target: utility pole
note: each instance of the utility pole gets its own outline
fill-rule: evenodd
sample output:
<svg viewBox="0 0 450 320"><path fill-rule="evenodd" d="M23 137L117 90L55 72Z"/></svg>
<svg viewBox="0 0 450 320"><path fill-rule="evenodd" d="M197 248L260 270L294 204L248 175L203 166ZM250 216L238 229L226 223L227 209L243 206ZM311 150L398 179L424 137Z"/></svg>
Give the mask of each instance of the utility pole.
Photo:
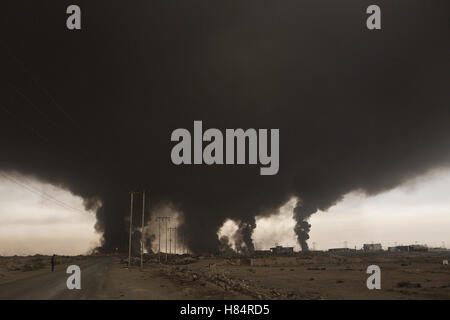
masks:
<svg viewBox="0 0 450 320"><path fill-rule="evenodd" d="M143 259L144 241L144 224L145 206L145 191L143 191L142 204L142 216L141 233L141 270L143 269Z"/></svg>
<svg viewBox="0 0 450 320"><path fill-rule="evenodd" d="M168 260L167 244L168 238L167 239L168 231L168 222L170 221L170 217L167 217L166 222L166 264Z"/></svg>
<svg viewBox="0 0 450 320"><path fill-rule="evenodd" d="M132 192L130 192L130 198L131 196L130 205L130 217L129 234L129 248L128 263L128 267L130 267L131 263L131 245L132 231L132 227L133 209L133 199L134 193Z"/></svg>
<svg viewBox="0 0 450 320"><path fill-rule="evenodd" d="M167 263L168 255L168 233L167 235L168 229L168 221L170 221L170 217L166 216L162 216L164 217L157 217L157 219L159 222L159 254L160 256L161 248L161 220L164 224L165 221L165 235L166 233L165 239L166 243L165 248L166 257L166 261ZM161 260L160 258L159 260Z"/></svg>
<svg viewBox="0 0 450 320"><path fill-rule="evenodd" d="M176 251L177 245L176 247L177 243L177 228L174 228L175 233L174 234L174 252L176 256L177 253L177 249Z"/></svg>
<svg viewBox="0 0 450 320"><path fill-rule="evenodd" d="M131 191L130 194L130 217L129 236L129 248L128 263L128 267L132 266L131 265L131 256L132 238L132 233L133 215L133 208L134 194L140 194L140 192L135 192ZM142 241L142 235L141 237L141 243ZM141 260L142 258L142 252L141 254Z"/></svg>
<svg viewBox="0 0 450 320"><path fill-rule="evenodd" d="M181 235L182 241L181 255L182 254L184 254L185 246L184 236L184 232L183 230Z"/></svg>
<svg viewBox="0 0 450 320"><path fill-rule="evenodd" d="M172 241L172 232L174 235L174 252L176 255L176 232L177 228L169 228L170 240L169 239L170 245L170 253L172 253L172 245L171 247Z"/></svg>
<svg viewBox="0 0 450 320"><path fill-rule="evenodd" d="M161 262L160 256L161 256L161 227L161 221L160 217L157 218L158 222L158 234L159 238L158 249L158 261Z"/></svg>
<svg viewBox="0 0 450 320"><path fill-rule="evenodd" d="M169 228L169 252L171 255L172 251L171 253L172 245L171 247L172 239L172 232L173 228Z"/></svg>
<svg viewBox="0 0 450 320"><path fill-rule="evenodd" d="M170 220L170 217L165 216L161 216L156 218L158 220L159 226L159 230L158 234L159 240L158 248L159 262L161 262L161 220L164 224L165 221L166 229L166 262L167 260L167 221ZM163 226L164 228L164 225Z"/></svg>

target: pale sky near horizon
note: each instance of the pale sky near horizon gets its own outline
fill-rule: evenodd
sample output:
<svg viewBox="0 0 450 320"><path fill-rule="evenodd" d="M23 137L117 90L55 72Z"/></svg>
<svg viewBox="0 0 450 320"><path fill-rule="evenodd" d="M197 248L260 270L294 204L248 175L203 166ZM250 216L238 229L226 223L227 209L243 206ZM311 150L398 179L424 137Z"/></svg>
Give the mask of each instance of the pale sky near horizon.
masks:
<svg viewBox="0 0 450 320"><path fill-rule="evenodd" d="M371 197L355 192L346 195L343 200L325 212L319 212L311 217L310 247L322 250L334 247L343 247L345 240L349 248L361 247L363 243L382 243L384 247L399 244L422 243L437 247L444 241L446 246L450 246L450 169L435 171L390 191ZM95 231L95 213L83 210L82 199L74 196L68 191L24 177L14 176L19 181L75 208L65 208L15 183L0 176L0 255L54 254L84 254L99 244L100 235ZM295 223L292 217L292 210L296 201L292 199L281 208L278 213L270 217L257 217L257 225L253 237L256 249L267 249L277 244L299 248L293 229ZM230 221L224 229L232 233L234 226Z"/></svg>
<svg viewBox="0 0 450 320"><path fill-rule="evenodd" d="M308 242L310 248L314 247L319 250L325 250L331 248L353 247L361 248L364 243L381 243L384 248L395 245L419 243L434 247L441 247L443 242L447 248L450 244L450 169L440 169L419 177L407 183L392 190L368 198L360 192L353 192L345 196L343 200L325 212L320 211L312 216L309 221L311 225L310 238ZM266 249L277 243L281 245L292 246L298 251L300 246L296 243L293 228L295 223L292 217L292 210L296 202L294 200L282 207L276 216L257 219L257 227L253 235L253 239L257 249Z"/></svg>
<svg viewBox="0 0 450 320"><path fill-rule="evenodd" d="M60 188L28 178L8 173L15 180L22 184L27 185L28 189L23 186L6 179L0 175L0 255L56 254L69 255L83 254L99 245L100 235L95 232L95 213L86 211L83 207L83 200ZM39 195L39 192L49 195L58 201L50 201ZM55 203L59 201L70 206L65 207Z"/></svg>

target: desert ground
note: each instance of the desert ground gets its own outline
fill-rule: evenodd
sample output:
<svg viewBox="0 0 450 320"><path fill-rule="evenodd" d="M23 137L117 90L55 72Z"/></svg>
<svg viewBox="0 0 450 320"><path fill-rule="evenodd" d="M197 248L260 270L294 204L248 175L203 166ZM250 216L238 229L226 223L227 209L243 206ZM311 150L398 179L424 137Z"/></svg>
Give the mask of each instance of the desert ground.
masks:
<svg viewBox="0 0 450 320"><path fill-rule="evenodd" d="M292 256L264 256L260 257L238 256L207 256L169 255L166 263L165 255L144 255L144 268L140 269L138 256L132 258L132 266L128 268L126 257L114 256L94 256L58 257L55 272L50 271L50 256L8 257L0 257L0 299L187 299L201 300L206 299L222 300L243 299L428 299L450 299L450 266L443 264L443 260L449 260L450 252L446 252L402 253L360 253L341 255L324 252L311 252L299 253ZM69 264L79 265L82 271L81 280L82 290L68 290L64 284L68 276L65 271ZM378 265L381 269L381 290L369 290L366 285L366 281L369 276L366 272L368 265Z"/></svg>

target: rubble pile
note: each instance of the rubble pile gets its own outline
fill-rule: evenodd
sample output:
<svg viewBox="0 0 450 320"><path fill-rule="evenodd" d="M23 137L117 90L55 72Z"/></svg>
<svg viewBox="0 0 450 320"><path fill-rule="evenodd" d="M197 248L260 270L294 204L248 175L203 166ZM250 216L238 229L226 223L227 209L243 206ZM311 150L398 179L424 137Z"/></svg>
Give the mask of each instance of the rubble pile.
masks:
<svg viewBox="0 0 450 320"><path fill-rule="evenodd" d="M218 286L227 291L232 291L247 295L253 298L261 300L266 299L294 299L298 298L294 292L280 292L274 288L266 288L252 284L250 281L236 278L232 278L224 271L217 268L215 264L213 264L202 268L201 272L197 272L185 267L180 267L176 266L170 268L160 269L172 278L175 277L184 281L207 282Z"/></svg>
<svg viewBox="0 0 450 320"><path fill-rule="evenodd" d="M193 263L197 261L197 259L192 257L186 256L188 257L184 257L173 259L168 261L168 264L175 265L187 265Z"/></svg>

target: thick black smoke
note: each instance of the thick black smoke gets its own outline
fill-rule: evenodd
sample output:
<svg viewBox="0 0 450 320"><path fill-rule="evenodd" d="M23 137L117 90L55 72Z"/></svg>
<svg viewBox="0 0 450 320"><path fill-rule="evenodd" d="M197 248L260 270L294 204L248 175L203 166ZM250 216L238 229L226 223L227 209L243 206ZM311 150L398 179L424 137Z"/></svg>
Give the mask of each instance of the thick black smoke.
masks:
<svg viewBox="0 0 450 320"><path fill-rule="evenodd" d="M309 217L317 211L317 207L303 204L302 201L299 201L294 209L294 219L296 220L296 224L294 230L297 236L298 241L301 247L302 251L309 250L307 241L309 238L309 233L311 225L308 221Z"/></svg>
<svg viewBox="0 0 450 320"><path fill-rule="evenodd" d="M243 221L239 222L238 229L234 236L234 241L236 245L236 251L240 253L253 253L255 249L252 239L253 230L256 228L256 222L254 218L250 221Z"/></svg>
<svg viewBox="0 0 450 320"><path fill-rule="evenodd" d="M217 251L217 230L227 218L248 222L258 215L278 207L294 195L301 199L302 206L295 210L297 237L305 250L309 226L306 219L318 209L325 210L350 191L360 189L370 194L392 188L408 179L434 168L448 165L450 160L449 48L448 1L376 1L382 10L382 30L370 31L366 28L366 8L373 2L350 0L338 1L258 0L206 1L74 1L82 8L82 31L68 31L65 25L67 1L42 1L6 0L1 9L0 46L1 78L0 95L0 169L18 171L66 188L90 201L99 197L104 205L97 212L97 227L104 235L104 249L127 248L128 235L129 191L148 189L150 206L170 202L184 214L183 231L192 251ZM172 131L177 128L192 128L194 120L202 120L205 128L280 128L280 170L277 176L259 176L259 166L174 166L170 159ZM135 223L140 226L139 207L137 203ZM247 228L247 241L253 228Z"/></svg>

